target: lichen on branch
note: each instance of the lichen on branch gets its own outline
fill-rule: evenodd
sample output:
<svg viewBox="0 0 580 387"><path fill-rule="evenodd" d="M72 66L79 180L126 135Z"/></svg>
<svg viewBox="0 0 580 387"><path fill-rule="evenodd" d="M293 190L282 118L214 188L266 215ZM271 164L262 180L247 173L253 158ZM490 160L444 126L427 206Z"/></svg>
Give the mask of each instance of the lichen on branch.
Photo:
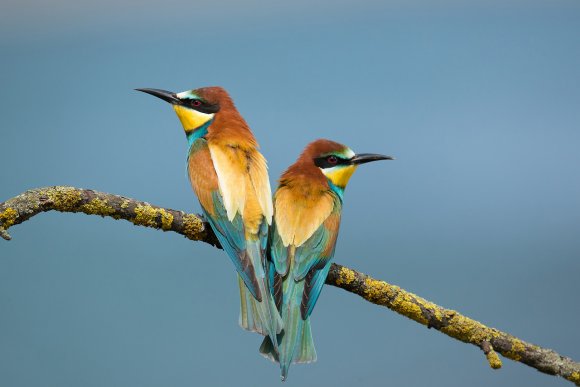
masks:
<svg viewBox="0 0 580 387"><path fill-rule="evenodd" d="M498 353L505 357L525 364L547 374L559 376L580 386L580 364L551 350L528 343L511 335L464 316L456 311L441 307L401 288L340 265L332 264L326 283L353 293L374 304L386 307L429 328L432 328L450 337L476 346L482 350L492 368L497 369L502 366ZM53 210L63 212L81 212L87 214L126 220L136 225L176 232L194 241L202 241L220 248L219 242L208 225L200 216L157 206L121 196L71 187L55 186L29 190L0 204L0 236L9 241L8 229L25 221L39 213Z"/></svg>
<svg viewBox="0 0 580 387"><path fill-rule="evenodd" d="M199 216L175 210L163 208L122 196L99 192L93 190L62 186L55 186L30 190L0 204L0 232L4 231L4 239L11 239L7 231L11 227L27 220L38 213L49 211L71 212L75 213L80 212L87 214L126 220L136 225L176 232L194 241L203 241L217 247L219 243L211 230Z"/></svg>

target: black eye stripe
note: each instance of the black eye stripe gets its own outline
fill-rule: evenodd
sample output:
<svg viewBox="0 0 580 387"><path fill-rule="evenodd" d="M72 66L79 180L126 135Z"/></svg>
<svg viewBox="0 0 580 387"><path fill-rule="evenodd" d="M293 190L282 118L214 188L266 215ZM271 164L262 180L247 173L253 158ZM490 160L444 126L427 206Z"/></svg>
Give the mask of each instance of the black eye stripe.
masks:
<svg viewBox="0 0 580 387"><path fill-rule="evenodd" d="M315 158L314 161L315 165L322 169L331 168L340 165L347 165L351 164L349 159L345 159L334 155L326 155L326 156ZM333 157L336 158L336 162L331 162L330 163L329 158Z"/></svg>
<svg viewBox="0 0 580 387"><path fill-rule="evenodd" d="M186 98L188 99L181 99L181 105L188 107L200 112L208 114L217 113L220 109L220 104L211 104L203 100L199 99L192 99Z"/></svg>

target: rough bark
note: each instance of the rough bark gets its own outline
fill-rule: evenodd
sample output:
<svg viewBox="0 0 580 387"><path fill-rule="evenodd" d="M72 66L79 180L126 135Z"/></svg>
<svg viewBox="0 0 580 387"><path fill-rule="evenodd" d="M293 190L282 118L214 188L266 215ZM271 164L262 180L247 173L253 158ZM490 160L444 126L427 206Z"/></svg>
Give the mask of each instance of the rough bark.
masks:
<svg viewBox="0 0 580 387"><path fill-rule="evenodd" d="M503 365L497 353L505 357L525 364L547 374L559 376L580 386L580 363L563 356L552 350L528 343L516 337L471 319L453 310L444 308L393 285L340 265L333 264L328 276L326 283L358 295L369 302L386 307L421 324L439 331L452 338L480 347L492 368L497 369ZM80 212L91 215L105 216L129 221L136 225L176 232L192 240L205 242L219 248L219 243L211 229L200 216L170 209L153 206L148 203L116 195L70 187L55 186L30 190L0 204L0 234L4 239L9 240L8 229L29 219L39 213L54 210L62 212Z"/></svg>

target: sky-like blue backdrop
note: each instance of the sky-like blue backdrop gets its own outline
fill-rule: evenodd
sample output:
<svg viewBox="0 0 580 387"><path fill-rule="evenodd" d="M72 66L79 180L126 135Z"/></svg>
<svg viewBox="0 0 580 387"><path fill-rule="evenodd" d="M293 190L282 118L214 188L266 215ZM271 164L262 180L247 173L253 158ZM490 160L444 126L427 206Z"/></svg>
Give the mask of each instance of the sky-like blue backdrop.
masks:
<svg viewBox="0 0 580 387"><path fill-rule="evenodd" d="M4 0L0 6L0 202L34 186L72 185L125 195L176 209L200 211L185 175L186 140L171 108L157 99L132 91L136 86L180 90L220 84L229 90L254 131L269 162L272 183L308 141L324 136L349 145L356 151L393 154L398 160L360 167L347 190L336 261L401 286L435 302L580 360L580 22L579 1L390 1L163 1L76 1ZM233 267L223 252L174 234L136 227L124 222L72 214L47 213L11 230L14 240L0 243L0 385L9 387L277 386L279 369L257 355L258 338L237 327L238 297ZM490 370L481 352L336 288L326 287L312 318L319 359L315 365L292 367L287 385L490 386L563 386L569 384L506 359L502 371Z"/></svg>

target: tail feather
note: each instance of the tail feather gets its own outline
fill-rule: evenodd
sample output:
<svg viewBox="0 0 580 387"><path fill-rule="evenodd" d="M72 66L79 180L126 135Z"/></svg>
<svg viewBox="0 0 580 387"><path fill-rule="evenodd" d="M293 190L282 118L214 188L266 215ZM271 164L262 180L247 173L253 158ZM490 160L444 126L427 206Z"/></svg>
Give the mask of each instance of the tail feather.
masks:
<svg viewBox="0 0 580 387"><path fill-rule="evenodd" d="M309 316L303 323L302 335L301 340L296 350L295 355L293 359L293 363L309 363L317 361L317 355L312 336L310 320Z"/></svg>
<svg viewBox="0 0 580 387"><path fill-rule="evenodd" d="M294 355L291 362L293 364L303 364L315 362L317 360L317 356L315 347L312 336L311 329L310 318L303 322L302 333L300 340L294 350ZM273 362L278 363L280 362L280 358L269 336L265 336L259 350L260 354ZM278 335L278 339L279 343L283 341L283 334Z"/></svg>
<svg viewBox="0 0 580 387"><path fill-rule="evenodd" d="M275 348L273 343L269 336L266 336L263 340L263 341L260 347L259 351L261 355L275 363L279 363L279 358L277 350Z"/></svg>
<svg viewBox="0 0 580 387"><path fill-rule="evenodd" d="M316 361L316 352L311 332L310 317L303 321L300 309L302 295L304 290L304 282L295 282L291 279L287 284L285 291L282 311L282 315L285 326L283 334L278 335L278 360L280 364L281 372L281 377L283 381L287 378L289 368L292 363L308 363ZM266 342L262 344L261 351L263 355L271 359L275 357L272 346L268 346Z"/></svg>
<svg viewBox="0 0 580 387"><path fill-rule="evenodd" d="M259 316L257 307L256 300L246 286L242 278L238 274L238 281L240 293L240 309L239 324L243 329L261 334L262 335L267 335L267 330L264 326L262 320Z"/></svg>
<svg viewBox="0 0 580 387"><path fill-rule="evenodd" d="M281 333L284 325L281 318L269 289L268 281L263 266L261 249L258 241L247 243L248 253L254 266L259 288L263 298L261 302L255 299L242 281L239 282L240 286L240 303L241 307L239 323L244 329L257 332L261 334L269 336L275 348L277 348L278 341L276 338L277 334Z"/></svg>

